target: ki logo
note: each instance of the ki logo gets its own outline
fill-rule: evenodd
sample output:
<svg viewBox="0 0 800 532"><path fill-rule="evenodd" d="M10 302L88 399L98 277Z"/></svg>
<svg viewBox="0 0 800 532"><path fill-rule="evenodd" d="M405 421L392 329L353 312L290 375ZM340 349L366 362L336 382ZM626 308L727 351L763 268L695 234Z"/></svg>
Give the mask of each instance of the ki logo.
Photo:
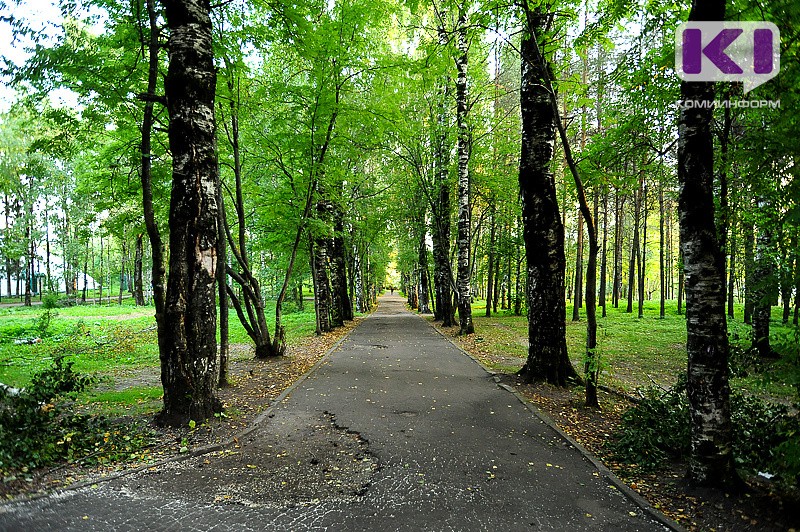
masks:
<svg viewBox="0 0 800 532"><path fill-rule="evenodd" d="M780 33L776 25L769 22L735 22L703 21L680 24L676 33L676 47L675 58L677 75L684 81L713 81L744 82L744 94L768 81L777 75L780 69Z"/></svg>

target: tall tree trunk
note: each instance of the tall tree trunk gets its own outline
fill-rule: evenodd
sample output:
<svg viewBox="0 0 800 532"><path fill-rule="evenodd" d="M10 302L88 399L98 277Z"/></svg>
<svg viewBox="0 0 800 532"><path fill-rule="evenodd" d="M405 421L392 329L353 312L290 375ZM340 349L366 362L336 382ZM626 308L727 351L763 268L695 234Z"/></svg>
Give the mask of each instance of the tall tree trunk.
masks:
<svg viewBox="0 0 800 532"><path fill-rule="evenodd" d="M366 312L366 301L364 295L364 289L363 274L361 260L361 255L357 243L353 242L353 247L354 269L353 267L354 289L356 310L359 312Z"/></svg>
<svg viewBox="0 0 800 532"><path fill-rule="evenodd" d="M795 268L794 274L795 290L794 309L792 322L794 326L798 325L800 318L800 249L796 244L794 248ZM800 226L795 229L795 243L800 239Z"/></svg>
<svg viewBox="0 0 800 532"><path fill-rule="evenodd" d="M514 314L518 316L521 315L522 295L522 276L521 267L523 258L520 253L520 246L513 246L515 257L516 266L515 287ZM521 220L519 224L521 226Z"/></svg>
<svg viewBox="0 0 800 532"><path fill-rule="evenodd" d="M583 256L584 232L583 228L584 222L579 212L577 220L576 262L575 263L575 281L573 295L573 306L572 321L580 321L580 309L582 305L583 271Z"/></svg>
<svg viewBox="0 0 800 532"><path fill-rule="evenodd" d="M728 317L732 319L734 318L734 295L735 281L737 273L737 257L736 253L737 249L737 241L736 232L733 227L734 220L731 220L732 228L730 238L730 255L728 273L727 306L728 304Z"/></svg>
<svg viewBox="0 0 800 532"><path fill-rule="evenodd" d="M24 306L28 307L32 306L32 291L34 259L35 255L32 234L32 215L29 214L30 218L26 222L26 245L25 277Z"/></svg>
<svg viewBox="0 0 800 532"><path fill-rule="evenodd" d="M455 326L452 289L454 278L450 262L451 214L450 181L449 177L450 155L450 147L448 139L449 123L448 125L447 103L449 96L449 82L445 79L440 82L440 94L437 111L434 139L434 179L437 196L432 214L433 222L433 234L434 282L436 319L441 320L444 327ZM448 36L443 27L439 29L439 44L446 44Z"/></svg>
<svg viewBox="0 0 800 532"><path fill-rule="evenodd" d="M782 254L784 258L784 262L781 268L781 299L783 307L782 324L788 324L791 314L791 297L795 282L794 277L794 269L795 251L798 245L796 232L792 231L789 241L789 248L784 250ZM786 240L785 236L782 241Z"/></svg>
<svg viewBox="0 0 800 532"><path fill-rule="evenodd" d="M641 203L642 214L640 220L641 224L641 240L639 245L641 252L637 254L638 288L638 318L643 318L643 306L646 289L645 285L646 269L647 224L648 213L647 200L647 193L648 189L647 185L644 181L644 176L642 173L642 181L640 193L642 198Z"/></svg>
<svg viewBox="0 0 800 532"><path fill-rule="evenodd" d="M346 259L345 255L343 214L341 208L338 204L334 204L332 213L334 225L334 232L331 242L331 262L330 266L331 274L332 306L332 320L334 326L342 326L344 321L353 319L352 307L347 290Z"/></svg>
<svg viewBox="0 0 800 532"><path fill-rule="evenodd" d="M551 16L538 10L526 12L526 24L521 43L521 89L520 94L522 138L519 177L520 195L522 203L522 218L528 276L526 291L528 307L528 356L525 364L519 373L526 382L542 381L564 387L570 379L580 379L568 358L566 343L564 277L566 262L564 254L564 228L560 217L554 177L550 169L555 138L554 123L555 115L545 83L549 64L538 52L537 38L541 38Z"/></svg>
<svg viewBox="0 0 800 532"><path fill-rule="evenodd" d="M48 292L54 292L51 271L51 259L50 238L50 234L49 230L50 226L50 220L48 206L46 201L45 206L45 219L46 229L45 233L46 253L46 286Z"/></svg>
<svg viewBox="0 0 800 532"><path fill-rule="evenodd" d="M665 318L665 301L667 296L666 291L665 252L665 208L663 182L659 181L659 269L660 291L660 318Z"/></svg>
<svg viewBox="0 0 800 532"><path fill-rule="evenodd" d="M614 265L614 269L612 285L612 304L615 308L619 308L619 301L621 297L622 277L622 262L623 258L622 249L623 225L624 216L622 210L624 203L624 198L621 198L619 188L615 192L615 220L614 243L614 255L613 259Z"/></svg>
<svg viewBox="0 0 800 532"><path fill-rule="evenodd" d="M744 225L744 251L745 255L744 259L745 279L745 296L743 318L744 323L751 324L755 300L754 291L754 262L755 264L754 255L755 239L754 224L752 220L747 220Z"/></svg>
<svg viewBox="0 0 800 532"><path fill-rule="evenodd" d="M246 221L243 193L243 183L238 113L238 95L230 101L230 128L228 132L228 140L231 146L233 155L233 170L235 181L235 200L234 209L236 214L237 238L235 239L228 226L226 213L222 213L227 240L238 267L238 271L225 263L226 272L241 288L241 298L231 290L227 291L231 302L246 332L253 342L257 360L280 355L276 345L272 342L266 318L264 299L259 281L256 276L251 265L247 245ZM231 92L238 91L233 81L229 79L228 87Z"/></svg>
<svg viewBox="0 0 800 532"><path fill-rule="evenodd" d="M221 176L217 176L216 191L218 205L217 228L217 265L216 276L218 299L220 312L219 317L219 328L218 379L217 386L222 387L229 386L228 371L229 345L229 308L227 268L228 264L227 255L226 213L222 188Z"/></svg>
<svg viewBox="0 0 800 532"><path fill-rule="evenodd" d="M122 249L121 250L121 264L120 283L118 295L118 304L122 305L124 287L126 283L127 248L123 235L123 239L121 245Z"/></svg>
<svg viewBox="0 0 800 532"><path fill-rule="evenodd" d="M626 313L632 313L633 309L633 301L637 277L636 274L636 266L639 255L639 237L640 209L641 199L640 189L636 192L634 204L634 217L633 240L630 257L628 273L628 288Z"/></svg>
<svg viewBox="0 0 800 532"><path fill-rule="evenodd" d="M87 298L88 284L88 273L89 247L89 239L87 238L85 250L84 260L83 277L83 287L81 299L84 304ZM161 344L160 342L161 338L159 335L159 348Z"/></svg>
<svg viewBox="0 0 800 532"><path fill-rule="evenodd" d="M710 127L713 111L711 107L688 106L681 109L679 119L678 161L680 229L686 282L688 377L687 385L691 420L691 444L689 474L690 482L699 485L716 485L736 489L740 482L735 469L731 451L732 431L730 416L728 373L728 343L723 294L724 262L717 238L714 214L713 179L713 141ZM681 100L711 103L715 95L713 83L682 81L681 86ZM724 0L708 0L694 3L688 20L724 20Z"/></svg>
<svg viewBox="0 0 800 532"><path fill-rule="evenodd" d="M604 190L603 195L603 232L601 254L600 281L599 294L599 304L602 308L602 318L607 316L606 300L607 296L607 253L608 231L608 190Z"/></svg>
<svg viewBox="0 0 800 532"><path fill-rule="evenodd" d="M428 251L426 243L426 233L424 222L422 226L422 231L419 242L418 251L419 279L419 313L428 314L431 312L429 304L429 289L428 266Z"/></svg>
<svg viewBox="0 0 800 532"><path fill-rule="evenodd" d="M134 301L137 306L144 306L145 304L143 285L143 234L139 233L136 238L134 264Z"/></svg>
<svg viewBox="0 0 800 532"><path fill-rule="evenodd" d="M457 122L458 136L457 143L458 165L458 254L457 287L460 334L471 334L475 331L472 319L470 277L471 226L470 181L469 163L470 153L470 135L467 123L468 103L467 72L468 62L467 27L466 12L462 6L460 10L457 25L457 45L458 51L455 61L457 72L456 89Z"/></svg>
<svg viewBox="0 0 800 532"><path fill-rule="evenodd" d="M200 421L207 419L222 408L214 393L216 378L216 324L215 283L217 260L217 206L216 189L218 177L216 150L214 108L216 73L213 61L212 30L208 0L164 0L170 35L169 43L170 59L165 88L170 119L169 130L170 149L173 157L173 174L169 221L170 231L170 255L165 312L165 326L170 333L165 342L166 351L161 353L161 376L164 389L164 407L160 415L161 422L178 426L185 425L190 419Z"/></svg>
<svg viewBox="0 0 800 532"><path fill-rule="evenodd" d="M490 234L488 255L487 276L486 303L485 316L490 317L492 312L493 292L495 280L494 270L496 238L496 206L494 196L489 199L490 203Z"/></svg>

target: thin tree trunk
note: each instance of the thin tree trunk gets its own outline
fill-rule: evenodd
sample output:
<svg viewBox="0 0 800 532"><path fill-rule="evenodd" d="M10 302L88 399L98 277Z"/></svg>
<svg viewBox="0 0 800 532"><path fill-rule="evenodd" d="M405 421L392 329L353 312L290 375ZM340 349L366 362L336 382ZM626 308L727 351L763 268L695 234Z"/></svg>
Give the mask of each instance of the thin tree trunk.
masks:
<svg viewBox="0 0 800 532"><path fill-rule="evenodd" d="M664 197L663 182L659 181L659 263L660 297L660 318L665 318L666 283L665 260L665 208Z"/></svg>
<svg viewBox="0 0 800 532"><path fill-rule="evenodd" d="M170 119L169 132L170 149L173 157L173 174L169 221L170 231L170 261L165 310L165 326L170 333L165 342L166 351L161 354L161 370L164 389L164 407L159 417L161 422L182 427L190 420L203 421L222 408L214 393L216 377L216 326L215 283L217 263L216 248L218 225L216 188L219 174L216 153L214 107L216 72L213 61L212 28L207 0L164 0L170 35L169 43L170 59L165 88Z"/></svg>
<svg viewBox="0 0 800 532"><path fill-rule="evenodd" d="M582 217L578 215L577 222L577 232L576 253L574 285L573 296L573 306L572 321L580 321L580 309L582 305L583 271L583 247L584 233L583 226L584 222Z"/></svg>
<svg viewBox="0 0 800 532"><path fill-rule="evenodd" d="M228 372L229 344L229 308L227 267L228 263L227 256L227 237L225 228L227 224L224 200L222 189L221 176L217 176L216 191L218 206L217 229L217 257L218 265L216 273L217 290L220 313L219 318L219 347L218 360L219 366L217 387L224 387L229 385Z"/></svg>
<svg viewBox="0 0 800 532"><path fill-rule="evenodd" d="M642 199L641 203L642 211L642 215L640 221L642 225L640 245L636 247L641 247L641 251L637 256L638 284L638 318L643 318L643 304L645 296L646 258L647 234L647 219L648 215L647 200L647 193L648 189L647 185L644 181L644 175L642 175L641 195Z"/></svg>
<svg viewBox="0 0 800 532"><path fill-rule="evenodd" d="M614 268L612 290L612 304L615 308L619 308L619 301L621 297L622 279L622 262L623 258L622 249L623 225L623 214L622 210L624 203L624 198L621 198L618 188L615 192L615 209L614 254Z"/></svg>
<svg viewBox="0 0 800 532"><path fill-rule="evenodd" d="M751 219L745 223L744 231L745 243L744 241L745 261L745 297L743 317L744 323L751 325L755 299L754 292L754 243L755 239L754 224Z"/></svg>
<svg viewBox="0 0 800 532"><path fill-rule="evenodd" d="M154 122L154 106L156 99L155 93L159 77L160 29L158 25L158 14L155 7L155 0L146 0L146 6L148 14L150 34L148 44L148 81L142 122L141 157L140 179L142 186L143 215L146 229L150 243L152 268L151 279L159 352L162 357L166 355L167 346L165 342L168 334L165 323L165 283L166 275L164 253L164 246L156 220L153 202L152 185L152 133ZM86 291L84 286L84 301Z"/></svg>
<svg viewBox="0 0 800 532"><path fill-rule="evenodd" d="M795 255L794 250L796 250L798 245L796 232L789 237L790 244L788 249L784 250L783 255L785 263L781 269L781 299L783 307L782 324L788 324L791 316L791 297L795 282L793 274L794 272L794 265ZM782 240L785 241L785 236Z"/></svg>
<svg viewBox="0 0 800 532"><path fill-rule="evenodd" d="M495 256L496 236L496 205L493 195L490 199L490 215L491 219L490 226L490 234L488 256L487 274L486 303L485 316L490 317L492 312L493 292L495 280L494 271Z"/></svg>
<svg viewBox="0 0 800 532"><path fill-rule="evenodd" d="M678 150L679 203L681 240L686 276L688 377L687 385L691 422L691 442L689 478L693 484L738 488L741 482L736 472L731 450L732 430L730 415L728 372L728 343L723 294L724 264L716 234L713 191L713 141L710 127L713 111L710 107L687 107L680 110ZM681 85L681 100L710 103L715 98L714 83L683 81ZM688 20L724 20L724 0L709 0L693 4Z"/></svg>
<svg viewBox="0 0 800 532"><path fill-rule="evenodd" d="M134 298L136 306L144 306L145 304L143 285L143 234L139 233L137 236L135 247L134 270Z"/></svg>
<svg viewBox="0 0 800 532"><path fill-rule="evenodd" d="M32 296L31 291L33 279L33 263L35 254L34 251L34 245L32 237L32 214L29 213L29 219L26 223L26 245L25 278L24 306L28 307L32 306Z"/></svg>
<svg viewBox="0 0 800 532"><path fill-rule="evenodd" d="M428 253L428 249L426 243L426 233L424 222L422 225L422 231L419 242L418 251L419 281L419 313L428 314L431 312L429 302Z"/></svg>
<svg viewBox="0 0 800 532"><path fill-rule="evenodd" d="M458 137L457 141L458 167L458 252L457 287L460 334L471 334L475 331L472 319L470 276L470 253L471 249L470 232L471 219L469 157L470 159L470 136L467 123L468 103L467 71L468 70L466 12L461 6L457 24L457 45L458 51L455 61L457 71L456 90L457 121Z"/></svg>
<svg viewBox="0 0 800 532"><path fill-rule="evenodd" d="M118 304L122 306L123 293L126 277L127 249L126 243L123 237L121 245L122 246L121 253L122 254L121 267L120 283L118 297Z"/></svg>
<svg viewBox="0 0 800 532"><path fill-rule="evenodd" d="M730 255L728 273L728 286L727 293L728 317L732 319L734 318L734 295L735 281L737 273L737 255L736 257L737 244L736 233L733 227L732 228L730 238ZM734 221L730 220L733 226Z"/></svg>
<svg viewBox="0 0 800 532"><path fill-rule="evenodd" d="M639 255L639 224L640 202L640 192L636 191L634 206L634 231L629 264L628 277L628 289L626 313L632 313L633 309L633 300L635 292L636 276L636 262Z"/></svg>
<svg viewBox="0 0 800 532"><path fill-rule="evenodd" d="M599 304L602 308L602 318L607 316L606 300L607 294L607 257L608 227L608 197L609 193L607 189L603 193L603 232L601 258L600 280L599 295Z"/></svg>

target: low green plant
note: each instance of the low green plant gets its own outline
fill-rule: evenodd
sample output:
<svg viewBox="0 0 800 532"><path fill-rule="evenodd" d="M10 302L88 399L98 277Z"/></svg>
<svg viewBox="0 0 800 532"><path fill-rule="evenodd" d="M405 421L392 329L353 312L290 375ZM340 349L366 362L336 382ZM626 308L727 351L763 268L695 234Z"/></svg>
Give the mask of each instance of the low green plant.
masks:
<svg viewBox="0 0 800 532"><path fill-rule="evenodd" d="M16 394L0 393L0 470L4 475L14 471L26 471L64 460L81 460L85 462L96 463L133 458L149 439L146 432L116 426L102 417L79 414L75 410L73 401L78 394L86 390L96 382L95 377L79 374L73 370L73 362L62 356L56 356L50 366L34 374L28 387Z"/></svg>
<svg viewBox="0 0 800 532"><path fill-rule="evenodd" d="M643 400L623 414L621 426L608 445L617 460L630 464L644 471L660 470L668 459L685 457L690 449L690 424L688 400L686 394L686 380L684 375L670 390L650 389ZM772 403L737 391L731 394L731 418L734 429L732 447L732 452L738 467L750 473L767 471L794 483L800 470L800 419L785 405Z"/></svg>
<svg viewBox="0 0 800 532"><path fill-rule="evenodd" d="M645 397L637 404L623 413L621 427L612 440L607 444L617 460L630 464L644 471L653 471L662 467L669 458L680 458L688 453L690 444L689 423L689 407L686 395L686 378L682 375L674 386L666 391L659 388L652 387L645 392Z"/></svg>

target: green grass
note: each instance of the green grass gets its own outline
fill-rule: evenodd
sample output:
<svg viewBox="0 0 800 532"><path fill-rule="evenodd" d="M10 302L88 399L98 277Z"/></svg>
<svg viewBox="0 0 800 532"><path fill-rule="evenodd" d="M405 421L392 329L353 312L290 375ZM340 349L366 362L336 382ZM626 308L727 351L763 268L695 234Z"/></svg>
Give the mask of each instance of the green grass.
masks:
<svg viewBox="0 0 800 532"><path fill-rule="evenodd" d="M83 395L79 400L79 404L86 409L91 409L92 413L104 415L110 417L141 414L157 411L161 406L163 391L159 385L155 387L133 387L120 391L91 392Z"/></svg>
<svg viewBox="0 0 800 532"><path fill-rule="evenodd" d="M607 307L607 316L602 318L598 309L598 351L601 361L601 383L631 392L654 383L666 387L673 383L677 374L686 370L686 317L677 313L677 302L667 301L666 316L660 319L658 301L646 301L644 305L644 318L638 318L636 306L633 314L626 313L624 308ZM489 318L485 318L485 302L479 300L472 306L477 338L491 354L507 357L495 363L492 369L511 373L521 367L527 355L527 319L523 316L514 316L508 311L502 311ZM774 306L771 325L773 345L784 352L778 361L763 363L748 372L748 376L732 378L732 385L757 394L786 401L796 397L797 392L792 384L798 377L797 366L791 353L791 342L779 340L792 334L792 327L781 324L781 309ZM581 321L572 322L572 304L567 304L567 341L570 357L577 370L582 371L584 357L586 328L585 309L581 309ZM749 345L750 326L741 322L742 308L737 306L734 320L729 320L729 331L743 347ZM516 365L511 357L517 357Z"/></svg>
<svg viewBox="0 0 800 532"><path fill-rule="evenodd" d="M0 307L0 382L14 387L24 387L28 385L33 374L49 366L55 354L65 354L72 360L76 371L113 380L118 375L127 371L159 366L159 359L153 307L135 307L128 299L120 306L112 297L112 304L92 304L58 308L44 334L36 326L45 309L40 306L28 307ZM156 411L160 406L161 388L134 388L120 392L92 392L82 395L78 401L85 405L93 404L103 413L114 415L130 412ZM282 319L290 345L315 333L315 319L313 305L306 305L304 312L291 312L289 303ZM230 314L230 343L253 344L232 308ZM266 312L270 333L274 334L274 302L268 302ZM17 344L15 340L39 338L42 342Z"/></svg>

